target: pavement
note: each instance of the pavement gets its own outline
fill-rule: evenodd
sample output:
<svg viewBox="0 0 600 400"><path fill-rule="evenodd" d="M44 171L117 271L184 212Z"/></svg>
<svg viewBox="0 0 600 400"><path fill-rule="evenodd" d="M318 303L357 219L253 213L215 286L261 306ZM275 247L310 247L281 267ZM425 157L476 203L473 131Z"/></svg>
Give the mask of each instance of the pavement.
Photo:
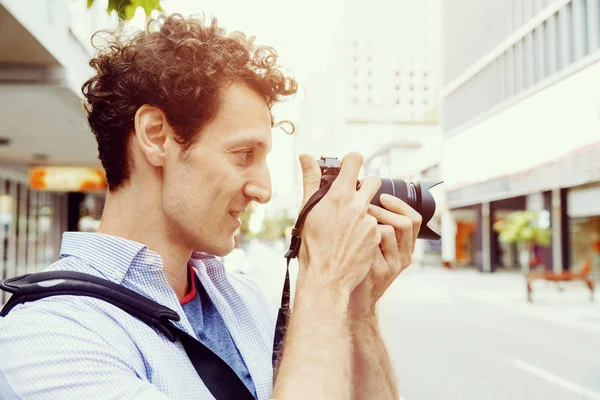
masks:
<svg viewBox="0 0 600 400"><path fill-rule="evenodd" d="M403 389L403 396L406 400L425 399L476 399L489 400L504 399L559 400L600 399L600 301L590 302L587 289L580 284L565 285L565 291L558 291L554 286L541 283L534 286L534 303L527 303L524 280L521 275L513 273L482 274L472 270L460 270L450 271L432 267L410 269L391 287L380 305L380 322Z"/></svg>
<svg viewBox="0 0 600 400"><path fill-rule="evenodd" d="M518 272L502 272L482 274L472 269L445 270L437 266L423 266L413 265L403 273L380 302L378 312L381 328L400 383L403 400L600 400L600 296L593 302L589 300L589 292L582 283L565 283L561 292L555 285L543 282L534 282L533 303L527 303L524 278ZM278 305L285 270L284 250L255 243L245 255L248 266L244 271L259 283L275 309Z"/></svg>

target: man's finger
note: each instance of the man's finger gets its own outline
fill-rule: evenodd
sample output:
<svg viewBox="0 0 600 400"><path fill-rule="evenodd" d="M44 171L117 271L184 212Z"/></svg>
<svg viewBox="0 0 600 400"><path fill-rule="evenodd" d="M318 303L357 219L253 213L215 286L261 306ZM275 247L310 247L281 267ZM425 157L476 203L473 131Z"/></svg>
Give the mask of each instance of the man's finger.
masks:
<svg viewBox="0 0 600 400"><path fill-rule="evenodd" d="M414 231L414 221L410 218L404 215L398 214L380 207L369 204L368 213L376 218L380 224L393 226L396 231L397 245L401 252L407 252L409 256L414 250L414 242L418 233Z"/></svg>
<svg viewBox="0 0 600 400"><path fill-rule="evenodd" d="M359 153L353 152L346 155L342 160L341 165L341 169L332 186L339 190L341 189L343 192L356 191L356 184L358 180L358 176L363 163L363 157Z"/></svg>
<svg viewBox="0 0 600 400"><path fill-rule="evenodd" d="M383 207L388 210L394 213L404 215L410 218L413 225L413 229L412 248L414 252L414 250L419 231L422 224L422 216L415 210L403 201L400 199L390 195L382 194L380 197L380 202Z"/></svg>
<svg viewBox="0 0 600 400"><path fill-rule="evenodd" d="M378 225L378 228L381 233L382 239L380 243L380 248L383 255L389 266L394 270L399 273L400 269L400 255L398 245L398 241L396 231L393 226L387 225Z"/></svg>
<svg viewBox="0 0 600 400"><path fill-rule="evenodd" d="M360 186L358 191L359 195L364 199L365 204L369 204L380 188L382 183L380 177L369 176L361 181Z"/></svg>
<svg viewBox="0 0 600 400"><path fill-rule="evenodd" d="M301 165L303 180L303 205L307 203L311 196L318 190L320 186L321 176L321 171L317 161L311 156L307 154L302 154L298 157Z"/></svg>

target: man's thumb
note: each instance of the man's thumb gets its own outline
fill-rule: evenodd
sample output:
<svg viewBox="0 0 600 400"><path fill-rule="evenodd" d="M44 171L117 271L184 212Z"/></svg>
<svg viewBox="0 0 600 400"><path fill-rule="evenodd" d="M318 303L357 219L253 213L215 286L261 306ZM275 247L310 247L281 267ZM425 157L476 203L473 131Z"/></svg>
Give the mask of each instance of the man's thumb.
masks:
<svg viewBox="0 0 600 400"><path fill-rule="evenodd" d="M303 188L304 186L303 195L303 204L306 204L311 196L319 189L320 185L321 175L321 171L317 161L311 156L307 154L302 154L298 157L301 165L303 178Z"/></svg>

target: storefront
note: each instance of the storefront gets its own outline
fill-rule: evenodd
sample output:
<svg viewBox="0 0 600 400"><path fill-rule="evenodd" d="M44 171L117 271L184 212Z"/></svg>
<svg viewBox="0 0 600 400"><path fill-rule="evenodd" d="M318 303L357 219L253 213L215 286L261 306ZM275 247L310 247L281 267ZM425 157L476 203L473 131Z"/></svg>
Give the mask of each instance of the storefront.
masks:
<svg viewBox="0 0 600 400"><path fill-rule="evenodd" d="M455 238L455 260L457 266L466 266L471 267L476 265L476 255L477 245L476 241L477 219L477 214L475 208L465 208L451 211L453 217L456 225Z"/></svg>
<svg viewBox="0 0 600 400"><path fill-rule="evenodd" d="M26 273L35 272L59 258L60 241L63 232L67 226L67 195L63 193L47 192L31 190L26 177L0 170L0 236L2 240L0 244L0 278L2 279ZM5 302L7 294L3 292L0 295L0 305Z"/></svg>
<svg viewBox="0 0 600 400"><path fill-rule="evenodd" d="M573 271L578 271L583 263L588 259L592 264L592 270L596 278L600 277L600 183L596 183L568 189L568 197L569 234L570 256L570 260Z"/></svg>
<svg viewBox="0 0 600 400"><path fill-rule="evenodd" d="M106 181L102 170L82 167L32 167L26 174L21 167L20 172L0 168L0 236L3 240L0 244L0 280L23 274L37 272L60 258L61 234L68 230L79 230L94 231L100 218L104 202L104 194L106 187ZM0 305L7 300L7 294L0 291Z"/></svg>

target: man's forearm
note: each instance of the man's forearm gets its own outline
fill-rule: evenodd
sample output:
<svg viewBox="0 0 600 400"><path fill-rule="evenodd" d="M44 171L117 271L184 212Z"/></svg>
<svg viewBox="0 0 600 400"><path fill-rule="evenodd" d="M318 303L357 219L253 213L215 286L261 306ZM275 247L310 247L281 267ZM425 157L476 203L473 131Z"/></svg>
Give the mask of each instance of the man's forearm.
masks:
<svg viewBox="0 0 600 400"><path fill-rule="evenodd" d="M379 399L399 399L399 393L396 380L389 355L380 333L376 316L374 314L370 316L350 316L350 324L352 335L353 359L352 366L353 400Z"/></svg>
<svg viewBox="0 0 600 400"><path fill-rule="evenodd" d="M350 398L351 388L351 340L348 322L348 312L349 294L341 290L332 290L326 287L321 287L307 279L298 283L297 294L294 305L294 311L289 323L284 344L283 354L277 373L272 398L279 400L312 399L317 400L346 400Z"/></svg>

